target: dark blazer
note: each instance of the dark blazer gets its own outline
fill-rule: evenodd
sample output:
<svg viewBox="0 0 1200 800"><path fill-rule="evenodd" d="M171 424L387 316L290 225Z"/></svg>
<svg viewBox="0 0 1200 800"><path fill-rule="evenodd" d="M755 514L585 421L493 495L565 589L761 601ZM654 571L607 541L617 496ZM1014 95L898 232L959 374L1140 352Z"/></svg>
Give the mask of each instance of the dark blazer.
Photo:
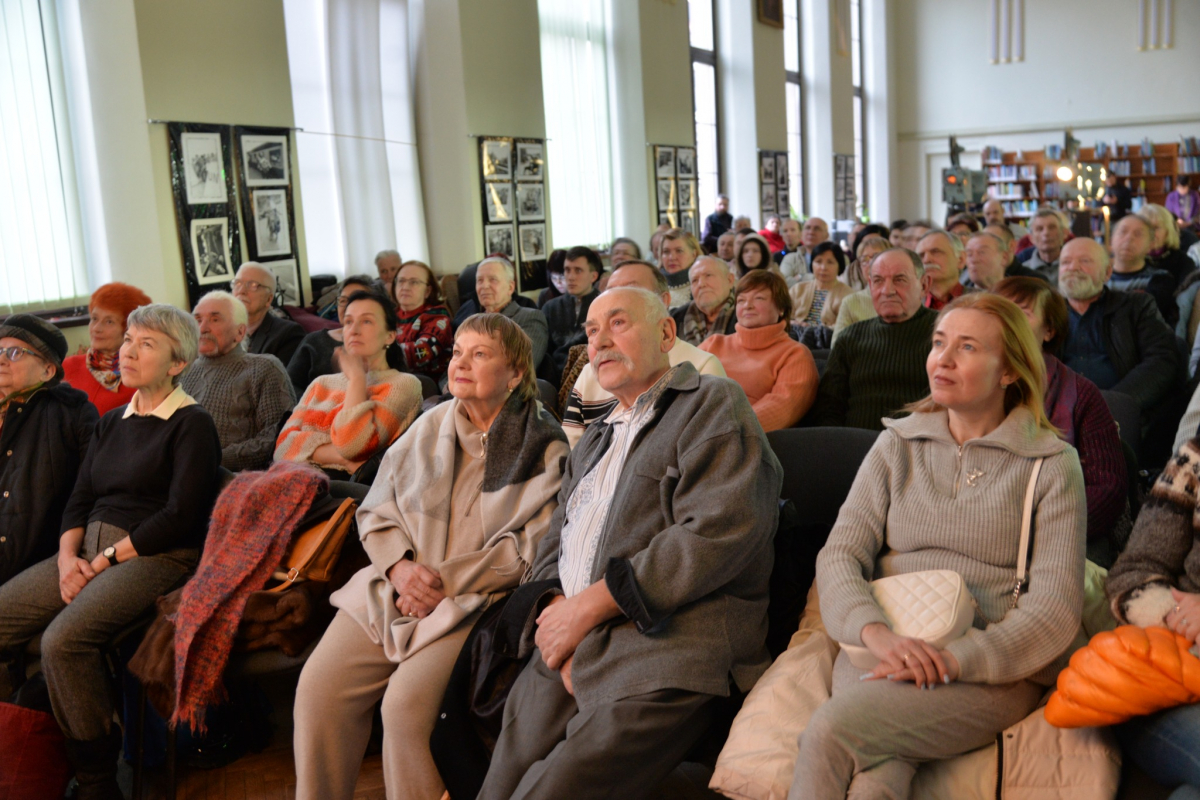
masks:
<svg viewBox="0 0 1200 800"><path fill-rule="evenodd" d="M1102 333L1108 355L1121 378L1111 389L1135 397L1144 414L1156 407L1181 380L1184 361L1178 348L1174 333L1161 316L1152 295L1138 292L1120 292L1105 288L1099 300L1103 316Z"/></svg>
<svg viewBox="0 0 1200 800"><path fill-rule="evenodd" d="M541 309L548 323L550 343L548 348L554 363L556 374L560 375L565 367L570 348L573 344L586 343L586 337L582 338L582 324L585 320L592 302L600 293L594 289L589 293L582 297L578 315L576 313L573 295L564 295L551 300Z"/></svg>
<svg viewBox="0 0 1200 800"><path fill-rule="evenodd" d="M624 614L588 633L575 652L571 675L580 708L671 688L726 697L732 681L746 692L771 663L765 644L768 597L782 470L742 390L731 379L702 376L687 361L674 369L649 421L634 442L623 465L592 566L591 582L603 580ZM532 595L558 592L558 557L569 497L611 444L612 427L602 420L590 425L568 459L556 509L535 558L530 581L515 592L509 606L518 607ZM535 601L526 624L518 628L522 653L531 651L538 605Z"/></svg>
<svg viewBox="0 0 1200 800"><path fill-rule="evenodd" d="M12 405L6 410L0 434L0 549L0 585L36 562L57 553L63 511L75 484L79 468L89 447L99 414L83 392L61 383L53 387L36 391L25 403Z"/></svg>
<svg viewBox="0 0 1200 800"><path fill-rule="evenodd" d="M247 351L253 354L267 354L276 356L282 364L289 364L293 355L306 335L303 328L296 322L279 318L268 312L257 330L247 340Z"/></svg>

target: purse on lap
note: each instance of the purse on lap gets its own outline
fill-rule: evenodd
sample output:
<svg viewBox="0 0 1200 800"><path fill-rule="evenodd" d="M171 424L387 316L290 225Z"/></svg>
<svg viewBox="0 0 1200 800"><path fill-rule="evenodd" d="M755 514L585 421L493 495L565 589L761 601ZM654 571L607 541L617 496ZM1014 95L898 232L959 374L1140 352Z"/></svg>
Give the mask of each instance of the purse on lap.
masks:
<svg viewBox="0 0 1200 800"><path fill-rule="evenodd" d="M872 595L893 632L901 636L921 639L940 649L964 635L972 626L977 606L961 575L951 570L924 570L874 580L870 585ZM1016 582L1012 595L1010 609L1016 607L1021 590L1025 584L1030 543L1034 494L1043 459L1039 458L1034 463L1023 504ZM874 669L880 661L864 646L842 644L852 664L862 670ZM984 618L991 623L1001 621Z"/></svg>

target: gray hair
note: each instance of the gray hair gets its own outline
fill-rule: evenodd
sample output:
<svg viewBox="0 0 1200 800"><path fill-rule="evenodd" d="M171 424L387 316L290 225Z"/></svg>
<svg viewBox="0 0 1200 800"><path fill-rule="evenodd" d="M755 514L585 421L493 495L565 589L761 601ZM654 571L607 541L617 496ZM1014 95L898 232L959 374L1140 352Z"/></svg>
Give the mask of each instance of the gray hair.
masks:
<svg viewBox="0 0 1200 800"><path fill-rule="evenodd" d="M900 252L907 255L913 267L916 278L919 282L923 278L925 271L924 265L920 258L914 251L901 247L893 247L881 253L871 262L871 269L874 269L884 256L896 252Z"/></svg>
<svg viewBox="0 0 1200 800"><path fill-rule="evenodd" d="M382 259L389 257L394 257L397 259L402 260L399 252L394 249L386 249L381 251L375 256L374 261L376 267Z"/></svg>
<svg viewBox="0 0 1200 800"><path fill-rule="evenodd" d="M717 267L722 270L725 275L731 274L731 270L730 266L726 261L711 255L702 255L697 257L689 269L689 275L693 268L706 261L711 262Z"/></svg>
<svg viewBox="0 0 1200 800"><path fill-rule="evenodd" d="M1175 223L1173 214L1163 206L1158 204L1147 203L1135 214L1155 228L1163 228L1167 234L1165 244L1168 249L1179 249L1180 243L1179 230Z"/></svg>
<svg viewBox="0 0 1200 800"><path fill-rule="evenodd" d="M1040 206L1031 219L1030 223L1039 218L1053 217L1058 223L1061 230L1065 232L1069 230L1069 225L1063 213L1057 209L1049 206Z"/></svg>
<svg viewBox="0 0 1200 800"><path fill-rule="evenodd" d="M131 312L127 320L127 328L137 327L163 334L171 341L171 360L185 362L185 369L171 380L176 386L198 355L199 326L190 314L168 304L155 303L138 307Z"/></svg>
<svg viewBox="0 0 1200 800"><path fill-rule="evenodd" d="M986 240L989 239L994 242L1002 254L1007 253L1007 244L1000 236L985 230L981 230L971 234L968 238L968 242L980 239Z"/></svg>
<svg viewBox="0 0 1200 800"><path fill-rule="evenodd" d="M951 245L955 259L961 259L963 255L964 249L963 243L959 237L941 228L935 228L922 235L918 240L918 244L927 238L939 235L945 237Z"/></svg>
<svg viewBox="0 0 1200 800"><path fill-rule="evenodd" d="M197 307L205 301L210 299L226 301L230 305L232 314L235 324L242 325L248 324L248 313L244 304L228 291L220 290L213 290L202 296L196 306Z"/></svg>
<svg viewBox="0 0 1200 800"><path fill-rule="evenodd" d="M260 263L253 261L248 261L242 263L237 272L238 276L247 268L252 268L258 270L264 274L265 278L263 284L269 288L273 293L276 288L276 278L273 272Z"/></svg>
<svg viewBox="0 0 1200 800"><path fill-rule="evenodd" d="M506 259L495 257L489 257L478 263L477 270L486 264L491 263L497 263L502 265L506 274L508 279L515 282L516 278L516 274L514 265Z"/></svg>

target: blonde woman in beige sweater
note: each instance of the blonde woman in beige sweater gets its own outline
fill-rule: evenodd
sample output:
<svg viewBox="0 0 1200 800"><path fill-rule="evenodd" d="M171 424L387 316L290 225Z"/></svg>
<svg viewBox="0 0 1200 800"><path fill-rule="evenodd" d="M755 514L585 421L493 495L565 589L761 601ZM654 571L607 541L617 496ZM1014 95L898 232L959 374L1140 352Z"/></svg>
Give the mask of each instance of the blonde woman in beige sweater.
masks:
<svg viewBox="0 0 1200 800"><path fill-rule="evenodd" d="M975 293L954 301L939 315L927 364L931 395L911 407L907 419L890 420L864 462L816 567L822 617L830 636L843 643L865 646L881 663L864 675L841 653L835 665L831 699L817 710L802 737L790 798L906 797L918 763L959 755L991 742L1000 731L1028 716L1056 676L1080 623L1086 534L1086 496L1077 452L1058 438L1043 410L1044 367L1038 344L1022 312L1011 300ZM943 649L892 633L868 586L874 578L933 569L957 570L979 605L973 629ZM1044 459L1035 490L1033 542L1026 589L1012 608L1023 500L1035 460Z"/></svg>

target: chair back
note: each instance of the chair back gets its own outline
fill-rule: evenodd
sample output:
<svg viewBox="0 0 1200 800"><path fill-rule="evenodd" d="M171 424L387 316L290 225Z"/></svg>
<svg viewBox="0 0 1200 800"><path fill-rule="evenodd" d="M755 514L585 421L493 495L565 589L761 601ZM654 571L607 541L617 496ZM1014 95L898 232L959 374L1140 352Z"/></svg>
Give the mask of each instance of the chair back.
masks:
<svg viewBox="0 0 1200 800"><path fill-rule="evenodd" d="M426 375L414 373L420 382L422 391L422 399L427 400L432 397L436 396L440 393L437 383L430 377Z"/></svg>
<svg viewBox="0 0 1200 800"><path fill-rule="evenodd" d="M456 315L461 303L458 284L458 277L456 273L455 275L443 275L440 279L440 285L444 299L444 303L449 311L452 318Z"/></svg>
<svg viewBox="0 0 1200 800"><path fill-rule="evenodd" d="M1102 389L1101 393L1109 409L1119 428L1119 436L1122 442L1127 443L1136 451L1141 441L1141 413L1138 401L1131 396L1120 392Z"/></svg>
<svg viewBox="0 0 1200 800"><path fill-rule="evenodd" d="M561 420L561 412L558 405L558 394L556 388L548 381L540 378L536 380L538 391L538 398L542 403L557 419Z"/></svg>
<svg viewBox="0 0 1200 800"><path fill-rule="evenodd" d="M832 526L863 460L879 435L877 431L846 427L812 427L781 429L768 433L767 438L783 468L782 498L792 500L806 522Z"/></svg>

